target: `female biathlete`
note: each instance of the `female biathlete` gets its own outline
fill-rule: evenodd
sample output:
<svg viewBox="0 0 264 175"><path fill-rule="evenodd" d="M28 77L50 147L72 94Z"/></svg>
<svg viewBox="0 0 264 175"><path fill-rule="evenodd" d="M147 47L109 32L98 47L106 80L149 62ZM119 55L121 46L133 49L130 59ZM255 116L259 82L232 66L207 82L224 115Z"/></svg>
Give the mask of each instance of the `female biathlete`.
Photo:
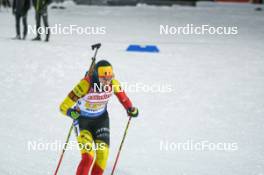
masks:
<svg viewBox="0 0 264 175"><path fill-rule="evenodd" d="M60 109L63 114L72 118L73 120L77 120L79 124L79 133L77 138L80 148L82 158L77 169L76 175L87 175L91 168L91 175L102 175L106 167L108 157L110 133L109 128L109 118L107 110L107 104L112 94L115 94L127 112L130 117L138 117L138 109L134 107L124 91L122 90L119 82L114 77L113 69L110 63L104 59L95 64L92 76L87 74L73 89L64 100L60 106ZM95 152L96 156L95 162L92 167L94 155ZM94 145L98 145L96 150L92 149Z"/></svg>

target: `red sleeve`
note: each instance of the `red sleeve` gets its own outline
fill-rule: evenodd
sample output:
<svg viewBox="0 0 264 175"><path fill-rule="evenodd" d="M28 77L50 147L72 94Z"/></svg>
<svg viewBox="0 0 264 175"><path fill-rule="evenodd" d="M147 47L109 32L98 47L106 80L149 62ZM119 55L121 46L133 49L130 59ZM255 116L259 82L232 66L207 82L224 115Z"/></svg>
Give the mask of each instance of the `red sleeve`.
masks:
<svg viewBox="0 0 264 175"><path fill-rule="evenodd" d="M132 107L132 104L130 100L127 96L125 92L124 91L120 91L120 92L115 93L117 97L126 110L127 110Z"/></svg>

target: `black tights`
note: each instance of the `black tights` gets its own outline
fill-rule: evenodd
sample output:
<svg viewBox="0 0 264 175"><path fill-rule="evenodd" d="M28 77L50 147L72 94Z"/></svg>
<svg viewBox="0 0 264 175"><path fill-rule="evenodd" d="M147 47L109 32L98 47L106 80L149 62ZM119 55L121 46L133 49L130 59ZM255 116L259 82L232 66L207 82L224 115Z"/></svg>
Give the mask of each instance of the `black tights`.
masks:
<svg viewBox="0 0 264 175"><path fill-rule="evenodd" d="M45 29L46 34L45 32L47 38L49 38L50 32L49 28L47 27L49 27L48 20L47 10L42 10L42 12L36 12L36 17L35 15L36 19L36 23L37 35L39 38L40 36L39 30L41 26L41 17L42 17Z"/></svg>
<svg viewBox="0 0 264 175"><path fill-rule="evenodd" d="M20 19L22 18L23 27L24 27L23 33L23 37L26 37L28 31L27 20L27 14L23 15L25 16L16 15L16 33L19 37L21 33L20 30Z"/></svg>

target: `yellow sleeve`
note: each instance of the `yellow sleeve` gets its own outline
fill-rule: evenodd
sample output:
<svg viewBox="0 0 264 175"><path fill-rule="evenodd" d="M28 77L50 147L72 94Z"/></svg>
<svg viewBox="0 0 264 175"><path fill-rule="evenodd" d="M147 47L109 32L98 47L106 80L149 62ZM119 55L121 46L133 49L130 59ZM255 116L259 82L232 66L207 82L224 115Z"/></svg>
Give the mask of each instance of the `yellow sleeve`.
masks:
<svg viewBox="0 0 264 175"><path fill-rule="evenodd" d="M127 110L132 107L132 104L130 100L124 91L121 87L120 83L117 81L119 80L113 79L111 83L114 91L114 93L117 97L120 102L124 107Z"/></svg>
<svg viewBox="0 0 264 175"><path fill-rule="evenodd" d="M90 87L90 84L85 78L78 83L68 95L61 104L60 107L60 111L65 115L67 115L68 108L69 109L74 106L78 99L82 97L87 94Z"/></svg>
<svg viewBox="0 0 264 175"><path fill-rule="evenodd" d="M113 89L115 94L122 91L121 85L120 84L118 80L117 79L113 79L111 82Z"/></svg>

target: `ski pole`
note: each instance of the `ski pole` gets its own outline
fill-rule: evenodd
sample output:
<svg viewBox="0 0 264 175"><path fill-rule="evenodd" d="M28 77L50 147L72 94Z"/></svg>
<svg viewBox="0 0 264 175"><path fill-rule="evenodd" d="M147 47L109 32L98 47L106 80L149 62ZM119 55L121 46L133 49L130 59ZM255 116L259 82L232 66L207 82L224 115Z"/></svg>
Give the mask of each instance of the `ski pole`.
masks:
<svg viewBox="0 0 264 175"><path fill-rule="evenodd" d="M68 144L70 137L72 131L74 126L74 124L73 122L69 130L66 141L64 145L64 147L59 160L57 167L55 171L54 175L57 175L57 173L61 164L62 160Z"/></svg>
<svg viewBox="0 0 264 175"><path fill-rule="evenodd" d="M92 62L90 66L89 70L86 74L86 75L92 76L96 60L97 53L99 48L101 47L101 43L96 43L98 44L95 44L91 46L92 50L96 49L94 53L94 56L92 58Z"/></svg>
<svg viewBox="0 0 264 175"><path fill-rule="evenodd" d="M129 120L128 120L124 134L119 148L115 161L111 174L112 175L114 175L114 172L119 158L121 151L121 150L123 146L124 141L126 137L127 133L130 123L132 117L129 117Z"/></svg>

